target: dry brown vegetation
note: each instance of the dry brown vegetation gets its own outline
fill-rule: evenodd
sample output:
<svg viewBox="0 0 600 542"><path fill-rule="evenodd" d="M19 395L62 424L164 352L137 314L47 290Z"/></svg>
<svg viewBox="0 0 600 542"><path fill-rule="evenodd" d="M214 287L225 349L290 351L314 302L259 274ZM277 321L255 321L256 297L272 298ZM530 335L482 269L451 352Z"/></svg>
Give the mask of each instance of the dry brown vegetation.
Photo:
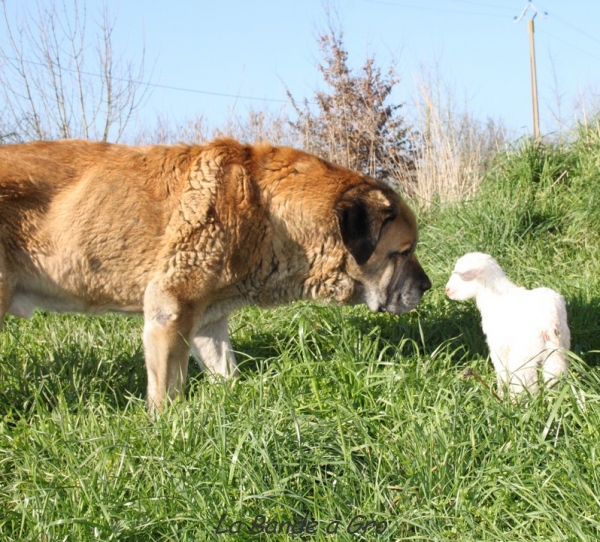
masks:
<svg viewBox="0 0 600 542"><path fill-rule="evenodd" d="M453 89L444 87L436 69L433 73L424 72L418 83L414 107L417 141L415 145L419 150L419 156L416 167L417 179L413 195L425 204L429 204L437 199L445 201L453 201L467 199L475 194L494 155L506 146L506 133L503 125L491 119L481 122L474 118L467 104L461 106L456 100Z"/></svg>
<svg viewBox="0 0 600 542"><path fill-rule="evenodd" d="M399 80L392 66L385 75L377 66L374 57L368 57L358 75L354 73L348 65L348 54L343 43L343 33L330 26L328 32L318 36L318 44L323 56L323 62L317 66L329 91L314 92L313 103L306 100L300 105L288 91L297 118L289 123L302 147L331 161L376 177L403 184L409 183L414 170L417 151L414 146L410 128L401 112L405 104L391 104L389 97Z"/></svg>
<svg viewBox="0 0 600 542"><path fill-rule="evenodd" d="M39 2L18 21L9 21L4 0L0 0L4 9L4 26L10 47L0 52L0 91L4 98L4 106L0 108L0 142L24 140L79 137L117 141L128 131L127 141L134 143L198 143L217 136L231 136L247 142L266 140L272 143L299 147L326 159L384 180L420 204L468 198L474 194L494 153L506 143L503 127L492 121L478 122L466 106L458 107L451 90L443 85L437 71L423 76L417 86L417 95L404 103L395 103L392 98L400 79L395 64L382 70L374 56L367 57L360 70L352 71L341 30L331 23L316 37L323 60L315 66L323 78L324 90L316 91L310 99L298 100L289 92L290 107L274 111L250 109L246 116L233 115L221 127L212 127L202 115L177 124L161 115L152 126L139 126L132 131L134 115L144 99L146 88L135 82L143 80L144 60L138 65L115 56L111 38L116 20L104 9L96 26L90 23L84 0L54 0L48 4ZM102 74L101 78L90 77L89 64L92 70ZM35 38L39 30L43 39ZM62 37L65 28L71 32Z"/></svg>

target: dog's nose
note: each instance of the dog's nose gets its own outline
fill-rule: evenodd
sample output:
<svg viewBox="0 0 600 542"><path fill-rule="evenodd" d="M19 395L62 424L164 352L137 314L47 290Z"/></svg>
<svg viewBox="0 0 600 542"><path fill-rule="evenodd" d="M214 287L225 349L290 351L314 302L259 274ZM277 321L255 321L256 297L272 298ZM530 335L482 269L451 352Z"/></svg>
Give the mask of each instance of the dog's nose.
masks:
<svg viewBox="0 0 600 542"><path fill-rule="evenodd" d="M421 284L421 288L423 292L426 292L428 290L432 288L432 284L430 280L426 275L425 277Z"/></svg>

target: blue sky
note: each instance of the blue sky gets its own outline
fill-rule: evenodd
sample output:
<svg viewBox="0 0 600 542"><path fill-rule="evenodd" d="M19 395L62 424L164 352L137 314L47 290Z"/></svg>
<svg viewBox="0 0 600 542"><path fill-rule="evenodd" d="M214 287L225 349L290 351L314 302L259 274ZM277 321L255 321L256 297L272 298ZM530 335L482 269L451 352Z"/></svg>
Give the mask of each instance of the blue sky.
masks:
<svg viewBox="0 0 600 542"><path fill-rule="evenodd" d="M178 123L202 115L212 126L220 126L231 113L244 117L250 108L276 110L285 106L287 87L296 99L310 98L315 90L323 87L316 65L321 59L316 41L317 34L326 28L326 13L322 0L105 0L110 12L118 17L116 48L136 60L145 41L151 83L179 89L155 87L140 116L147 123L160 114ZM527 6L527 0L339 0L328 5L335 7L351 66L359 69L368 55L376 56L378 66L384 70L393 62L402 80L394 95L394 101L410 103L414 97L414 81L437 64L443 84L451 87L456 100L467 103L476 117L500 119L515 133L532 133L530 72L527 25L532 9L518 25L512 20ZM541 0L533 4L549 16L535 18L535 38L542 133L556 129L555 116L559 102L566 120L572 119L572 110L583 94L591 102L600 103L600 0ZM91 11L101 4L101 0L87 0Z"/></svg>

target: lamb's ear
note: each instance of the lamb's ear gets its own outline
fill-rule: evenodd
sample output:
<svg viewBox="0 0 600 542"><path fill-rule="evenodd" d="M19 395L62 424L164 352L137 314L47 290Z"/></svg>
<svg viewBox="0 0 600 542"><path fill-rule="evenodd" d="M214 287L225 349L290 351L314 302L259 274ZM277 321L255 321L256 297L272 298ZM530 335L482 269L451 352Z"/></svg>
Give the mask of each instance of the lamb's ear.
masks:
<svg viewBox="0 0 600 542"><path fill-rule="evenodd" d="M377 246L382 228L385 222L396 217L398 212L395 206L381 190L368 186L356 186L345 192L335 205L334 211L337 216L343 243L359 265L363 265L368 261Z"/></svg>
<svg viewBox="0 0 600 542"><path fill-rule="evenodd" d="M475 279L480 275L481 269L477 268L473 269L472 269L462 272L456 272L456 273L463 281L467 282L471 281Z"/></svg>

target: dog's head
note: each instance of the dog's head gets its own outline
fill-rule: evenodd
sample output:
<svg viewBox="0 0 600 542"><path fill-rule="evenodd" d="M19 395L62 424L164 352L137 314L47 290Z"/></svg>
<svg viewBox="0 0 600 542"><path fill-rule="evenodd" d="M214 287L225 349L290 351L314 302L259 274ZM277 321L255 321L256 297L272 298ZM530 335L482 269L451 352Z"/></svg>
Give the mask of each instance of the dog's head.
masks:
<svg viewBox="0 0 600 542"><path fill-rule="evenodd" d="M348 260L347 272L358 284L357 297L354 301L358 303L365 302L372 311L384 311L396 314L407 312L416 307L425 291L431 288L431 283L415 255L417 240L417 227L414 214L395 192L387 187L367 183L357 185L347 190L336 203L335 210L343 242L351 256Z"/></svg>

